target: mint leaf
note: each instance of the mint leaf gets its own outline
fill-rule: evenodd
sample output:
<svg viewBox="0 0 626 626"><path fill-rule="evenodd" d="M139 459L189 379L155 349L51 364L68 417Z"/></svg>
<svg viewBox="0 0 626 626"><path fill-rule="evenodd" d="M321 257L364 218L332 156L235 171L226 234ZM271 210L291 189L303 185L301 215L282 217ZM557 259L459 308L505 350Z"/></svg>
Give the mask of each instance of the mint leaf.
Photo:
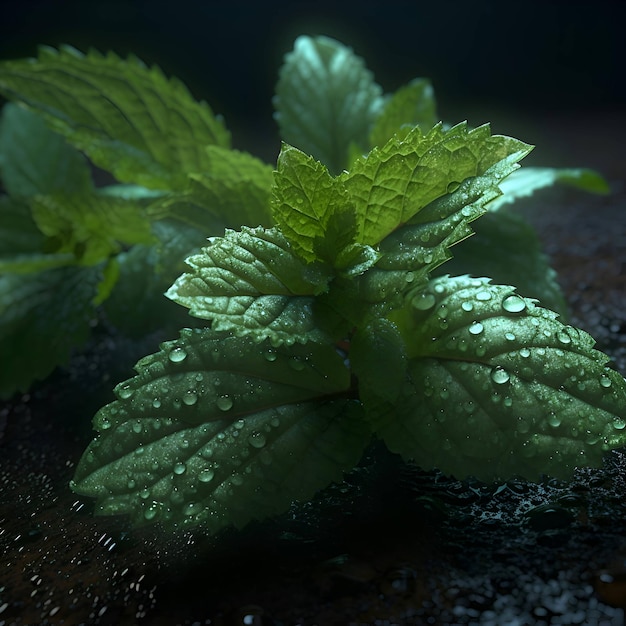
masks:
<svg viewBox="0 0 626 626"><path fill-rule="evenodd" d="M403 328L409 358L408 373L401 399L391 408L381 402L369 408L374 427L390 449L427 467L435 466L458 477L471 475L490 480L520 474L533 479L543 472L558 477L568 476L576 465L600 466L604 451L626 443L626 382L619 373L607 367L608 357L593 348L594 340L585 332L560 323L557 315L514 293L513 287L489 284L488 279L444 277L433 281L427 290L413 300L411 324Z"/></svg>
<svg viewBox="0 0 626 626"><path fill-rule="evenodd" d="M183 191L166 196L150 206L150 214L155 220L167 216L175 218L206 232L214 232L225 227L238 227L244 224L252 226L262 225L268 227L272 225L269 203L272 180L272 167L248 153L236 151L217 146L206 146L205 171L190 174L187 188Z"/></svg>
<svg viewBox="0 0 626 626"><path fill-rule="evenodd" d="M18 100L43 115L52 128L89 157L98 166L111 172L121 182L129 182L155 189L182 189L186 186L188 172L200 172L206 169L205 145L229 146L230 137L219 119L215 117L206 103L194 101L186 87L177 79L167 79L157 67L149 68L134 56L124 61L111 52L104 56L92 50L86 55L67 45L57 50L47 47L40 48L38 59L0 62L0 93L10 99Z"/></svg>
<svg viewBox="0 0 626 626"><path fill-rule="evenodd" d="M353 242L356 229L354 217L349 209L350 199L342 183L331 176L324 165L312 157L291 146L283 144L274 178L274 185L272 191L272 209L274 219L297 253L308 262L320 258L318 250L322 249L327 255L331 252L323 247L330 221L336 215L332 228L338 232L338 236L332 238L345 247ZM344 221L344 226L339 227L339 221Z"/></svg>
<svg viewBox="0 0 626 626"><path fill-rule="evenodd" d="M430 80L423 78L417 78L399 89L387 99L381 112L374 125L370 135L370 146L382 146L394 135L401 133L406 135L413 126L420 126L423 131L430 129L437 123L436 104L433 89Z"/></svg>
<svg viewBox="0 0 626 626"><path fill-rule="evenodd" d="M308 498L357 462L369 438L369 430L349 396L350 375L335 347L315 344L273 347L267 342L261 344L208 329L182 330L180 340L163 343L159 353L142 359L136 366L139 375L115 388L118 399L98 412L93 422L100 435L87 450L78 466L72 487L76 492L98 498L98 512L106 514L130 513L134 524L157 520L172 524L205 524L212 533L230 523L240 524L286 509L293 498Z"/></svg>
<svg viewBox="0 0 626 626"><path fill-rule="evenodd" d="M568 308L558 283L556 272L550 265L535 231L521 216L505 209L494 212L488 212L472 225L475 235L453 249L453 256L442 269L452 275L467 273L474 276L488 276L497 284L513 284L521 295L538 299L547 308L567 317Z"/></svg>
<svg viewBox="0 0 626 626"><path fill-rule="evenodd" d="M407 222L423 208L438 198L457 189L462 182L468 178L481 175L497 163L505 162L509 173L517 166L513 165L531 151L531 147L515 139L491 134L489 124L470 130L464 122L446 131L440 124L424 135L418 126L412 129L403 140L393 138L381 148L375 148L365 157L356 161L350 171L341 177L349 191L355 206L358 228L358 242L371 245L376 244L400 225Z"/></svg>
<svg viewBox="0 0 626 626"><path fill-rule="evenodd" d="M371 128L382 104L381 89L374 81L372 75L365 67L363 60L354 54L351 49L330 38L301 36L296 39L293 51L286 55L284 64L281 69L274 104L282 139L316 158L329 168L332 173L339 173L347 164L350 145L354 143L366 149Z"/></svg>
<svg viewBox="0 0 626 626"><path fill-rule="evenodd" d="M92 187L90 170L84 156L67 144L61 136L49 130L41 117L22 107L9 103L3 108L0 123L0 176L4 188L10 196L21 197L58 192L71 193L88 193Z"/></svg>
<svg viewBox="0 0 626 626"><path fill-rule="evenodd" d="M50 246L54 245L54 253L73 253L78 262L89 265L98 263L120 250L120 244L150 243L154 241L149 220L145 215L141 202L137 200L126 200L122 198L93 193L80 195L76 194L71 195L59 194L32 197L29 201L34 219L40 230L50 238Z"/></svg>
<svg viewBox="0 0 626 626"><path fill-rule="evenodd" d="M604 194L609 192L609 188L605 179L593 170L582 168L578 169L556 168L525 167L512 175L500 186L504 194L489 205L490 211L496 211L504 205L513 202L518 198L531 196L537 190L551 186L558 182L590 192Z"/></svg>
<svg viewBox="0 0 626 626"><path fill-rule="evenodd" d="M64 267L27 275L7 274L0 276L0 355L0 397L6 398L18 391L26 391L34 380L43 378L50 374L55 367L66 362L72 349L82 344L88 337L90 330L89 323L93 315L92 301L97 292L97 286L101 278L100 271L97 267Z"/></svg>
<svg viewBox="0 0 626 626"><path fill-rule="evenodd" d="M259 340L269 337L274 343L319 340L324 337L316 328L313 316L311 296L325 290L330 277L324 267L318 264L306 264L292 252L287 241L277 229L252 229L244 227L240 232L227 231L224 237L211 239L211 244L198 254L186 260L192 271L182 275L166 293L169 298L190 309L191 315L212 320L212 328L219 330L231 330L236 334L253 336Z"/></svg>

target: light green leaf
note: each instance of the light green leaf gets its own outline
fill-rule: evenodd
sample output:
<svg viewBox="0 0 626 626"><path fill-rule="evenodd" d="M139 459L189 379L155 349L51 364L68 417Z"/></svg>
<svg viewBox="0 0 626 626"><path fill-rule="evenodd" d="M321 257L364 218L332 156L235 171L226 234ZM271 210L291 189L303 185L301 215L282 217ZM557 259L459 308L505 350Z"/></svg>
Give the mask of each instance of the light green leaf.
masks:
<svg viewBox="0 0 626 626"><path fill-rule="evenodd" d="M444 277L433 281L428 289L413 301L412 324L403 329L409 357L408 374L402 396L393 409L382 402L369 408L373 425L390 449L426 467L435 466L458 477L473 475L489 481L518 474L534 479L543 473L560 477L569 476L576 465L600 466L604 451L626 443L626 382L620 374L607 367L608 357L593 348L594 340L585 332L560 323L557 315L516 294L512 287L489 284L488 279Z"/></svg>
<svg viewBox="0 0 626 626"><path fill-rule="evenodd" d="M20 197L59 192L70 193L88 193L92 188L90 169L85 158L59 135L48 129L43 119L31 111L10 102L3 108L0 123L0 176L4 187L8 194L15 197Z"/></svg>
<svg viewBox="0 0 626 626"><path fill-rule="evenodd" d="M72 253L81 264L88 265L99 263L120 250L120 244L150 243L154 241L149 221L144 213L141 201L97 194L81 195L67 195L59 193L54 195L38 196L29 199L34 220L41 231L50 238L50 244L55 243L54 252L61 253Z"/></svg>
<svg viewBox="0 0 626 626"><path fill-rule="evenodd" d="M501 186L503 195L492 202L488 209L492 211L497 211L504 205L514 202L516 199L533 195L535 191L553 185L558 182L590 192L604 194L609 193L609 188L605 179L595 171L583 168L579 169L528 167L524 167L508 178Z"/></svg>
<svg viewBox="0 0 626 626"><path fill-rule="evenodd" d="M342 183L330 175L325 165L289 145L283 144L274 178L274 185L272 191L272 205L273 217L283 233L289 240L295 252L307 261L314 261L321 258L320 253L331 255L326 238L327 230L336 231L333 241L343 247L353 243L356 232L356 225L353 213L350 209L350 199ZM339 250L334 249L335 256Z"/></svg>
<svg viewBox="0 0 626 626"><path fill-rule="evenodd" d="M104 56L92 50L86 55L66 45L58 50L42 47L37 58L0 63L0 92L7 98L20 101L43 115L53 129L86 154L98 166L111 172L121 182L135 183L153 189L182 189L187 185L187 172L200 172L206 169L206 145L230 146L230 135L205 102L195 102L186 87L177 79L167 79L157 67L149 68L133 56L124 61L111 52Z"/></svg>
<svg viewBox="0 0 626 626"><path fill-rule="evenodd" d="M284 64L281 69L274 102L277 120L283 140L313 156L327 166L332 173L338 173L347 165L350 143L356 143L366 150L372 125L382 105L381 89L374 81L372 75L365 67L363 60L354 54L351 49L330 38L301 36L296 39L293 51L286 55Z"/></svg>
<svg viewBox="0 0 626 626"><path fill-rule="evenodd" d="M513 284L521 295L541 300L542 305L553 310L563 316L567 315L567 305L558 283L556 273L550 265L547 256L543 253L541 244L534 229L520 215L504 209L496 212L488 212L472 225L475 235L453 248L453 258L448 261L442 269L452 275L467 273L476 276L489 276L496 284Z"/></svg>
<svg viewBox="0 0 626 626"><path fill-rule="evenodd" d="M314 344L275 347L207 329L185 330L179 340L163 343L159 353L143 358L137 365L138 376L116 387L117 400L99 411L93 422L100 434L89 447L78 466L72 487L76 492L98 498L97 511L103 514L130 514L134 524L158 521L181 526L201 524L212 533L231 523L241 526L251 520L285 510L293 499L305 499L356 464L371 434L351 396L349 371L334 346Z"/></svg>
<svg viewBox="0 0 626 626"><path fill-rule="evenodd" d="M379 303L374 310L377 315L403 305L406 293L420 291L426 284L432 271L450 258L449 248L470 236L473 232L468 224L485 213L487 204L500 193L498 183L517 167L515 154L498 162L481 175L467 179L454 191L436 199L416 214L409 223L397 229L382 241L379 248L381 257L375 266L357 279L360 298L371 304Z"/></svg>
<svg viewBox="0 0 626 626"><path fill-rule="evenodd" d="M277 229L252 229L244 227L241 231L227 231L224 237L211 239L211 244L200 253L186 260L192 271L182 275L166 293L167 297L190 309L191 315L212 320L212 328L219 330L232 330L235 334L252 336L259 340L269 337L275 343L324 339L316 328L313 316L311 296L324 291L331 276L321 264L306 264L292 252L287 241Z"/></svg>
<svg viewBox="0 0 626 626"><path fill-rule="evenodd" d="M268 227L273 224L269 204L272 181L272 167L248 153L231 150L218 146L206 147L205 172L189 174L189 183L185 190L164 197L150 206L150 214L155 220L170 216L207 232L214 232L225 227L238 227L242 225L256 226L260 225Z"/></svg>
<svg viewBox="0 0 626 626"><path fill-rule="evenodd" d="M392 96L387 99L380 115L376 121L370 135L370 146L383 146L395 134L400 133L406 135L413 126L420 126L424 132L437 124L436 104L433 90L430 80L423 78L418 78L397 90Z"/></svg>
<svg viewBox="0 0 626 626"><path fill-rule="evenodd" d="M0 372L0 397L6 398L17 391L25 392L34 380L45 378L56 366L66 362L72 349L82 344L90 333L90 321L94 313L92 301L96 294L101 275L98 267L64 267L27 275L7 274L0 276Z"/></svg>
<svg viewBox="0 0 626 626"><path fill-rule="evenodd" d="M358 232L357 241L371 245L376 244L400 225L409 221L422 209L438 198L454 191L468 178L480 175L499 162L506 161L510 171L515 168L514 163L524 157L532 149L528 145L508 137L492 135L488 124L469 131L465 122L445 131L440 123L424 136L419 127L413 128L403 140L393 138L381 148L374 148L368 156L356 161L350 172L341 176L354 203L357 216Z"/></svg>

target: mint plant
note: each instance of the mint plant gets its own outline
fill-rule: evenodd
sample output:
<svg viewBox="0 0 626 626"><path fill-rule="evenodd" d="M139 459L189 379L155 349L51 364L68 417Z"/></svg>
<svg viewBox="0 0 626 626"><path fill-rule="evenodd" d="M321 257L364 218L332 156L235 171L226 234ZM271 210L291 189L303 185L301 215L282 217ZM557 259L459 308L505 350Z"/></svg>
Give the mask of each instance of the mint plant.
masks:
<svg viewBox="0 0 626 626"><path fill-rule="evenodd" d="M201 526L209 533L285 511L293 500L305 500L355 466L374 436L404 458L451 474L494 480L514 475L567 477L577 465L599 465L605 451L626 443L626 382L586 332L566 324L556 312L538 305L538 295L564 313L562 295L532 233L507 207L513 199L560 180L594 191L606 191L603 179L586 170L517 169L532 147L511 137L493 135L488 125L470 128L465 122L449 127L437 122L431 85L421 78L387 97L353 51L330 39L300 37L281 70L275 103L283 144L274 172L250 154L230 150L223 127L203 104L195 108L183 87L135 61L65 50L43 52L37 61L5 63L0 69L0 90L38 113L58 133L131 189L113 189L113 197L126 197L155 232L163 221L211 234L207 244L186 258L187 268L165 295L202 321L136 364L137 375L115 387L116 400L99 410L93 422L98 434L79 462L71 487L75 492L96 498L97 514L128 514L135 525L156 522L173 527ZM472 255L462 253L475 225L481 245ZM503 274L503 285L475 273L474 266ZM457 275L440 273L455 262L466 265ZM506 283L508 265L517 279L519 291Z"/></svg>

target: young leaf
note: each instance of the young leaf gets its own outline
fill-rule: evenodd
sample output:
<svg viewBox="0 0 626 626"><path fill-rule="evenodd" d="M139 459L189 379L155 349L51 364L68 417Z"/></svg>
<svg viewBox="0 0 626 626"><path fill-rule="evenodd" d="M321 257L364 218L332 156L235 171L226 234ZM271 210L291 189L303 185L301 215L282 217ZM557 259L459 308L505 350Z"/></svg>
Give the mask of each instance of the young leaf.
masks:
<svg viewBox="0 0 626 626"><path fill-rule="evenodd" d="M605 179L593 170L581 168L579 169L526 167L512 174L501 186L503 195L492 202L488 209L495 212L504 205L514 202L518 198L531 196L537 190L551 186L558 182L590 192L604 194L609 192L609 188Z"/></svg>
<svg viewBox="0 0 626 626"><path fill-rule="evenodd" d="M0 388L0 397L6 398L17 391L26 391L34 380L45 378L56 366L66 362L72 349L83 343L89 335L90 329L89 323L93 314L92 301L97 292L97 286L101 278L100 269L96 267L64 267L27 275L7 274L0 276Z"/></svg>
<svg viewBox="0 0 626 626"><path fill-rule="evenodd" d="M0 176L4 188L8 194L16 198L57 192L85 194L90 192L92 187L90 170L84 156L67 144L61 136L48 129L43 119L28 109L9 103L3 108L0 123Z"/></svg>
<svg viewBox="0 0 626 626"><path fill-rule="evenodd" d="M331 229L336 231L338 236L332 237L339 245L345 247L353 243L356 232L356 224L350 206L350 199L342 183L330 175L325 165L289 145L283 144L274 178L274 185L272 191L272 210L275 221L297 254L308 262L320 259L319 248L327 254L331 251L324 247L324 243L331 219L336 216ZM342 229L337 227L342 221L346 224ZM348 217L347 221L341 217Z"/></svg>
<svg viewBox="0 0 626 626"><path fill-rule="evenodd" d="M513 287L490 285L488 279L444 277L433 281L427 290L413 300L411 320L403 329L409 358L408 373L401 399L392 408L383 402L373 403L370 413L374 426L389 448L427 467L435 466L459 477L471 474L487 481L518 474L534 479L543 472L557 477L569 476L576 465L599 466L605 450L626 443L626 382L619 373L607 367L608 357L593 348L594 340L585 332L560 323L557 315L514 293Z"/></svg>
<svg viewBox="0 0 626 626"><path fill-rule="evenodd" d="M382 111L376 121L370 135L370 146L383 146L392 136L403 132L407 134L412 127L417 125L425 132L437 124L435 96L430 80L422 78L412 80L408 85L397 90L385 103Z"/></svg>
<svg viewBox="0 0 626 626"><path fill-rule="evenodd" d="M79 464L72 487L76 492L98 498L98 512L106 514L130 513L134 523L158 520L172 524L204 524L211 533L230 523L242 525L252 519L285 510L293 498L307 498L351 467L359 458L369 438L368 428L350 397L350 375L334 346L317 344L274 347L206 329L182 330L180 340L163 343L159 353L142 359L136 366L139 375L115 388L118 400L100 410L93 422L100 435L90 446Z"/></svg>
<svg viewBox="0 0 626 626"><path fill-rule="evenodd" d="M175 218L206 232L214 232L225 227L238 228L243 224L251 226L261 225L267 227L272 225L269 203L272 180L272 167L248 153L228 149L218 146L207 146L206 151L205 171L198 173L190 173L188 187L183 191L166 196L149 206L149 214L156 220L167 216Z"/></svg>
<svg viewBox="0 0 626 626"><path fill-rule="evenodd" d="M295 42L293 51L286 55L284 64L281 69L274 102L277 120L283 140L313 156L327 166L332 173L339 173L347 164L350 145L355 143L367 150L370 130L382 104L381 89L373 80L372 74L366 69L363 60L355 55L351 49L330 38L300 36Z"/></svg>
<svg viewBox="0 0 626 626"><path fill-rule="evenodd" d="M123 60L111 52L105 56L93 51L85 55L67 45L57 50L45 46L40 49L38 59L0 62L0 92L8 98L19 101L42 114L53 129L86 154L98 166L111 172L121 182L128 182L158 189L185 189L188 172L200 172L206 169L206 145L230 146L230 137L219 119L215 117L206 103L194 101L186 87L177 80L166 78L157 67L149 68L135 57Z"/></svg>
<svg viewBox="0 0 626 626"><path fill-rule="evenodd" d="M381 148L374 148L367 157L357 160L349 172L341 176L355 205L358 228L357 242L374 245L402 224L407 222L421 210L436 199L457 189L462 182L468 178L482 175L491 167L501 162L507 163L507 174L516 168L515 163L525 156L532 148L528 145L508 137L491 135L489 124L470 130L464 122L446 131L440 123L424 136L419 127L413 128L403 140L393 138Z"/></svg>
<svg viewBox="0 0 626 626"><path fill-rule="evenodd" d="M191 315L212 320L212 328L219 330L232 330L235 334L252 336L260 340L269 337L274 343L319 340L324 337L315 327L310 296L324 291L331 276L321 264L306 264L292 252L287 241L277 229L252 229L244 227L240 232L228 231L224 237L214 238L201 254L190 257L187 262L192 271L182 275L166 293L169 298L190 309Z"/></svg>

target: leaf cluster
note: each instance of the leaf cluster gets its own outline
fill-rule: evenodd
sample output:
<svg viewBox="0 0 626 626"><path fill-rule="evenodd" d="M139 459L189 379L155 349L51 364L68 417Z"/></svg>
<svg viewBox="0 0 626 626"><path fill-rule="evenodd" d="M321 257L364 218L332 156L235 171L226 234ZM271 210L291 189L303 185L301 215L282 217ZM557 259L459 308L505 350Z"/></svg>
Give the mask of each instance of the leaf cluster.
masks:
<svg viewBox="0 0 626 626"><path fill-rule="evenodd" d="M210 533L284 511L294 499L305 500L355 465L374 436L403 457L456 475L498 480L515 474L567 476L578 464L599 465L604 451L623 444L626 421L626 381L593 346L593 338L563 322L564 302L532 230L508 208L508 202L560 180L593 191L606 191L603 179L586 170L517 169L532 147L511 137L493 135L489 127L438 124L432 86L421 78L387 96L352 50L326 37L300 37L281 69L275 97L276 117L284 142L274 170L249 154L231 150L229 133L205 103L195 102L183 86L133 58L43 48L38 59L0 64L0 92L20 104L5 107L0 135L0 171L7 194L0 205L12 233L0 241L5 274L0 280L0 342L13 352L29 351L61 317L78 328L95 304L129 304L142 278L153 295L186 255L186 268L165 294L200 321L136 365L137 376L116 386L116 400L99 411L93 422L98 434L79 462L71 488L96 499L99 514L129 514L134 524L154 522L180 527L201 525ZM85 158L115 176L115 184L96 189ZM9 379L2 392L30 383L25 364L21 378ZM52 312L50 321L39 321L40 304ZM139 310L130 319L143 323ZM556 311L538 305L538 297Z"/></svg>

